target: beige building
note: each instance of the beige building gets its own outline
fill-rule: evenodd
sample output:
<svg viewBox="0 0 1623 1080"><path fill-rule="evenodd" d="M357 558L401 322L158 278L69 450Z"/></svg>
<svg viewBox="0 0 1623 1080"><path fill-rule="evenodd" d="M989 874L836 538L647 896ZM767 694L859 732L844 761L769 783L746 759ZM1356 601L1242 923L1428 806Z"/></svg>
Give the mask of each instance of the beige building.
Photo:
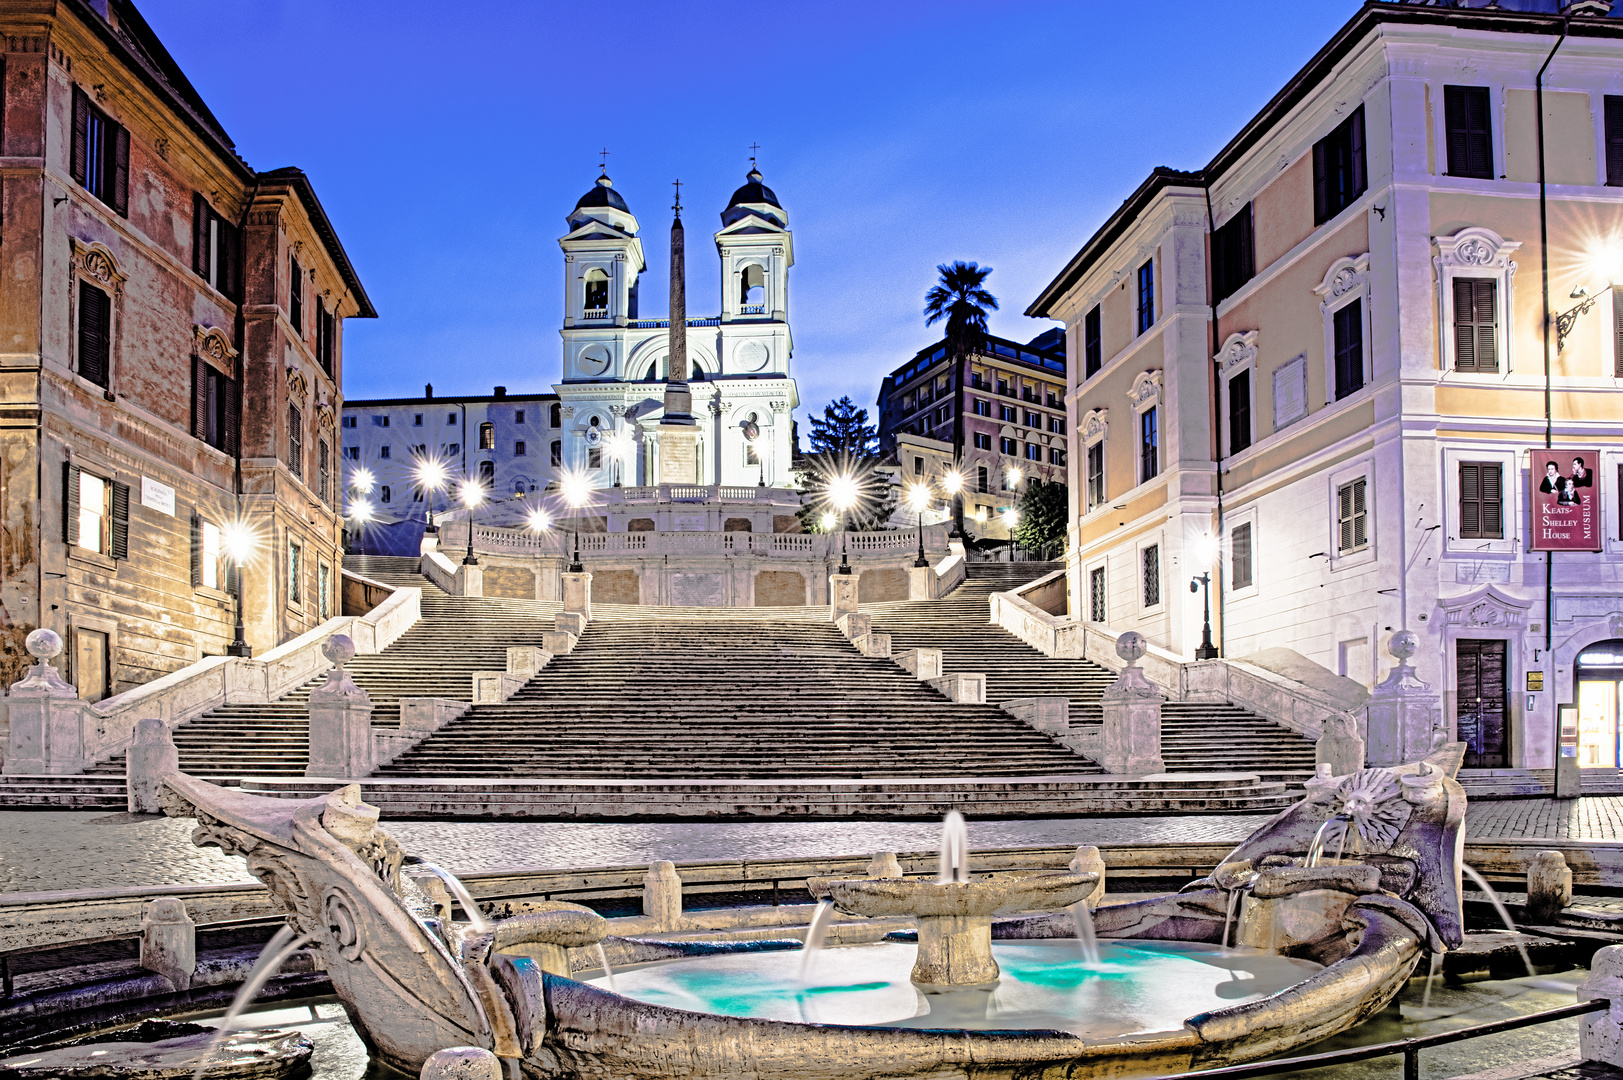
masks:
<svg viewBox="0 0 1623 1080"><path fill-rule="evenodd" d="M0 303L0 486L0 603L5 683L18 677L24 635L39 625L59 631L67 644L61 668L94 701L227 650L235 636L227 539L238 521L256 537L242 587L247 646L266 651L336 613L339 601L338 432L344 318L375 314L307 178L297 168L258 173L238 157L228 136L131 4L120 0L9 4L0 16L5 42Z"/></svg>
<svg viewBox="0 0 1623 1080"><path fill-rule="evenodd" d="M1584 764L1617 765L1618 689L1623 640L1623 551L1618 512L1623 483L1623 303L1613 287L1623 276L1623 26L1602 4L1529 0L1492 9L1367 4L1203 170L1156 170L1033 303L1027 314L1062 319L1068 328L1071 522L1069 610L1192 657L1201 638L1202 598L1189 583L1210 571L1215 640L1229 657L1285 646L1369 687L1387 672L1386 640L1405 626L1421 638L1415 665L1437 695L1440 725L1469 743L1468 766L1549 767L1558 751L1557 705L1582 706L1578 753ZM1544 470L1529 476L1530 454L1549 445L1586 459L1580 498L1600 513L1599 552L1533 552L1530 514Z"/></svg>

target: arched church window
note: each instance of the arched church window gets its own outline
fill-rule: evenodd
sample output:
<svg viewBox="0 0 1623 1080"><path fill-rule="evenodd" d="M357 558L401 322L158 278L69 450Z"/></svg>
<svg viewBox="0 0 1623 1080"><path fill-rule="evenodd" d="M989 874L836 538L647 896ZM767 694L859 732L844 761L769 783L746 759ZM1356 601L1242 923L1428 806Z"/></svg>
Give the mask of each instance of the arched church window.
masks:
<svg viewBox="0 0 1623 1080"><path fill-rule="evenodd" d="M609 281L608 276L602 269L591 269L586 272L584 279L585 285L584 306L588 316L605 314L608 306L608 295Z"/></svg>
<svg viewBox="0 0 1623 1080"><path fill-rule="evenodd" d="M740 305L746 314L764 312L765 294L764 296L765 272L759 264L749 264L743 268L740 274Z"/></svg>
<svg viewBox="0 0 1623 1080"><path fill-rule="evenodd" d="M480 424L479 433L479 449L484 450L493 450L495 446L495 432L494 423L485 422Z"/></svg>

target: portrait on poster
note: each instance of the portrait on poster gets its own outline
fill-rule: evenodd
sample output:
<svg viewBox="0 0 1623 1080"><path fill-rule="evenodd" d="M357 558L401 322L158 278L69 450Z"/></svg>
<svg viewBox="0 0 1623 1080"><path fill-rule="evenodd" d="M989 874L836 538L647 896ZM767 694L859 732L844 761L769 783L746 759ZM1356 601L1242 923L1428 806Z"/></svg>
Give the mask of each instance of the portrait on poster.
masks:
<svg viewBox="0 0 1623 1080"><path fill-rule="evenodd" d="M1598 455L1593 449L1562 450L1538 448L1530 451L1531 474L1535 479L1531 501L1532 512L1531 551L1599 551L1601 527L1593 471Z"/></svg>

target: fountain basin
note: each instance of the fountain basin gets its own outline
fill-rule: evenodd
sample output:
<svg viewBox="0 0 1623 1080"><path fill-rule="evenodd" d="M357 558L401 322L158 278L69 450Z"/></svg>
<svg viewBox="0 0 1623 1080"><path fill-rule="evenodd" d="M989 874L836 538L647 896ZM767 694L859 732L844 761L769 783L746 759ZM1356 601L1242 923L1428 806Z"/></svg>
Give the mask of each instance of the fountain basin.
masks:
<svg viewBox="0 0 1623 1080"><path fill-rule="evenodd" d="M1058 910L1082 901L1094 891L1099 875L1088 872L1047 874L977 881L941 881L889 879L808 880L814 893L825 893L842 912L870 917L909 916L917 920L918 943L910 982L921 991L930 994L969 990L993 990L999 983L1000 969L991 949L991 916L1005 912Z"/></svg>

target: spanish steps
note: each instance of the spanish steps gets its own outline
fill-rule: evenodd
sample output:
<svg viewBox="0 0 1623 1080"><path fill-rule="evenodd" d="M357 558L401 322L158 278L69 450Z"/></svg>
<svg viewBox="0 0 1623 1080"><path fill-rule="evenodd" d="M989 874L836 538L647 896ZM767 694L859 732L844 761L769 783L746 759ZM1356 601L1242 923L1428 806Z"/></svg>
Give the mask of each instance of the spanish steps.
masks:
<svg viewBox="0 0 1623 1080"><path fill-rule="evenodd" d="M948 596L936 601L866 604L875 631L890 633L893 652L914 648L941 648L944 671L978 671L987 674L987 702L995 704L1019 697L1047 695L1068 697L1072 724L1102 722L1101 694L1116 674L1091 660L1050 658L989 621L989 594L1019 587L1060 567L1054 563L970 563L966 582ZM1220 703L1168 702L1162 708L1162 755L1168 771L1245 771L1298 786L1314 772L1314 743L1289 729L1237 707Z"/></svg>

